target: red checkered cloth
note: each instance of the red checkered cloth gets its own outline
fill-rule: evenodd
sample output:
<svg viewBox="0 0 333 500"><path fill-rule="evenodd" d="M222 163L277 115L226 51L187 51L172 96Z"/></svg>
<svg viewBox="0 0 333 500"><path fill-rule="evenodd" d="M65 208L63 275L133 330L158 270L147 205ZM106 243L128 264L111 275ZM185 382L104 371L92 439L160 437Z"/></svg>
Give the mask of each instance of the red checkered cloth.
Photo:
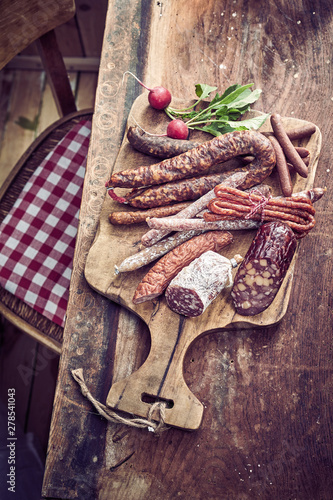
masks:
<svg viewBox="0 0 333 500"><path fill-rule="evenodd" d="M80 204L92 122L84 120L73 127L36 170L27 183L13 207L0 226L0 285L58 325L64 326L77 230Z"/></svg>

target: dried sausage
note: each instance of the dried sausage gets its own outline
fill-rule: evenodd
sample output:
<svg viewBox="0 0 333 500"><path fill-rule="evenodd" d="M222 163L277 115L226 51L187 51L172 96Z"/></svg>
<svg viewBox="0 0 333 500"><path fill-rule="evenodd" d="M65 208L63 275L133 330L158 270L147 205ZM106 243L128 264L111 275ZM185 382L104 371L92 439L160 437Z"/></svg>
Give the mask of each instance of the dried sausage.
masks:
<svg viewBox="0 0 333 500"><path fill-rule="evenodd" d="M108 188L121 187L140 187L166 183L172 181L192 177L204 173L211 167L219 163L227 161L240 155L254 155L256 159L247 166L249 176L253 178L253 184L259 183L270 174L275 164L275 153L268 138L256 131L243 130L245 131L234 131L214 138L189 151L156 164L121 171L112 175L108 184Z"/></svg>
<svg viewBox="0 0 333 500"><path fill-rule="evenodd" d="M120 272L127 272L136 270L156 260L186 241L202 233L202 231L196 231L187 231L179 232L166 238L152 246L145 248L139 252L129 256L118 266L115 266L115 271L117 275Z"/></svg>
<svg viewBox="0 0 333 500"><path fill-rule="evenodd" d="M201 315L226 286L231 286L232 282L232 267L236 267L242 258L238 255L231 260L213 251L207 251L181 270L170 283L167 288L165 294L167 303L171 310L187 317L195 317Z"/></svg>
<svg viewBox="0 0 333 500"><path fill-rule="evenodd" d="M188 206L190 202L185 202L166 206L139 211L121 211L113 212L109 214L109 222L114 225L127 225L144 222L146 221L147 217L164 217L173 215L179 212Z"/></svg>
<svg viewBox="0 0 333 500"><path fill-rule="evenodd" d="M295 149L301 158L306 158L310 155L310 151L306 148L305 147L301 147L295 146ZM290 136L287 133L288 137Z"/></svg>
<svg viewBox="0 0 333 500"><path fill-rule="evenodd" d="M145 133L139 126L130 126L127 133L127 138L132 147L138 151L147 155L164 159L173 157L190 150L200 145L200 142L185 140L173 139L166 136L159 136Z"/></svg>
<svg viewBox="0 0 333 500"><path fill-rule="evenodd" d="M162 294L170 282L178 273L181 269L208 250L218 251L233 241L232 235L228 232L216 231L211 231L206 233L196 236L182 244L178 246L173 250L164 255L147 273L139 284L135 292L133 299L133 304L138 304L155 298Z"/></svg>
<svg viewBox="0 0 333 500"><path fill-rule="evenodd" d="M287 134L290 140L299 140L312 135L312 134L316 132L316 125L312 124L313 123L308 123L303 126L293 129L287 130Z"/></svg>
<svg viewBox="0 0 333 500"><path fill-rule="evenodd" d="M250 219L264 221L281 221L290 226L296 234L298 239L304 237L315 226L315 210L311 201L308 197L295 195L290 197L281 197L267 198L263 196L238 190L221 184L214 189L217 198L211 200L208 204L208 208L210 212L204 213L204 219L208 221L219 220Z"/></svg>
<svg viewBox="0 0 333 500"><path fill-rule="evenodd" d="M259 221L239 219L240 220L227 220L207 221L202 218L183 219L170 217L157 218L147 219L148 226L151 228L156 229L172 231L205 230L227 230L225 231L254 229L259 227L260 223Z"/></svg>
<svg viewBox="0 0 333 500"><path fill-rule="evenodd" d="M278 140L273 135L269 137L275 151L276 157L276 168L278 173L281 190L283 195L288 197L292 195L293 190L293 186L289 169L287 163L286 158Z"/></svg>
<svg viewBox="0 0 333 500"><path fill-rule="evenodd" d="M236 274L231 294L237 313L247 316L261 313L271 304L279 289L290 265L296 248L296 239L292 230L285 224L281 222L270 222L262 225L259 229Z"/></svg>
<svg viewBox="0 0 333 500"><path fill-rule="evenodd" d="M307 190L296 193L293 194L292 197L299 198L303 198L308 199L313 203L319 200L325 194L326 190L326 188L312 188Z"/></svg>
<svg viewBox="0 0 333 500"><path fill-rule="evenodd" d="M155 186L136 192L134 198L132 194L125 195L125 199L128 204L133 207L142 209L147 208L153 208L167 205L171 203L189 200L196 200L205 194L217 185L221 183L230 177L231 173L222 173L218 174L212 174L205 176L192 178Z"/></svg>
<svg viewBox="0 0 333 500"><path fill-rule="evenodd" d="M276 113L271 115L271 123L275 136L284 152L286 157L293 166L299 175L306 178L308 175L308 170L304 162L296 151L294 146L288 136L282 124L280 115Z"/></svg>

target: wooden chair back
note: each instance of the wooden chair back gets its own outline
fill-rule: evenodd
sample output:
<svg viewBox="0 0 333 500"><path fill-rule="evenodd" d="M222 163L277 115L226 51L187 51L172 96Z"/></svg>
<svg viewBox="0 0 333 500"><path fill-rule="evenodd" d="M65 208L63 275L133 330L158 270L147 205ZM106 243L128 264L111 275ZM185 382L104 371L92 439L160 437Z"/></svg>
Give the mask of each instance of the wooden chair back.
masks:
<svg viewBox="0 0 333 500"><path fill-rule="evenodd" d="M0 0L0 70L15 56L35 41L37 42L42 61L50 83L60 117L76 111L74 98L72 93L63 59L58 47L56 38L53 30L57 27L71 19L75 14L75 0Z"/></svg>
<svg viewBox="0 0 333 500"><path fill-rule="evenodd" d="M16 55L33 42L49 31L66 22L74 16L75 12L75 7L74 0L0 0L0 70Z"/></svg>

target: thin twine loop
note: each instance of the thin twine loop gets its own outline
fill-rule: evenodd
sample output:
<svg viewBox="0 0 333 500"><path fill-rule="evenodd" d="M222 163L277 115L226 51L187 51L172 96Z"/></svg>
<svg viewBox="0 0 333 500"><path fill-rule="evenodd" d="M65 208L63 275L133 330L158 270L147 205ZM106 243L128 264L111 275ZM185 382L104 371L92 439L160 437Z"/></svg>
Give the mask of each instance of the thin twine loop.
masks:
<svg viewBox="0 0 333 500"><path fill-rule="evenodd" d="M141 418L126 418L121 416L95 399L92 395L87 386L84 377L82 368L81 368L70 371L74 379L79 385L82 393L91 403L102 417L111 422L124 424L136 428L146 428L150 431L158 435L159 434L168 428L165 423L165 413L166 403L159 401L151 405L151 406L148 412L147 419ZM155 419L154 414L156 414Z"/></svg>
<svg viewBox="0 0 333 500"><path fill-rule="evenodd" d="M251 203L253 206L252 210L247 214L245 215L245 219L249 219L250 218L259 211L261 212L261 222L265 221L264 220L264 209L271 197L271 196L270 192L267 197L258 189L253 189L249 194L248 198ZM251 199L251 195L255 194L261 197L261 199L257 202Z"/></svg>

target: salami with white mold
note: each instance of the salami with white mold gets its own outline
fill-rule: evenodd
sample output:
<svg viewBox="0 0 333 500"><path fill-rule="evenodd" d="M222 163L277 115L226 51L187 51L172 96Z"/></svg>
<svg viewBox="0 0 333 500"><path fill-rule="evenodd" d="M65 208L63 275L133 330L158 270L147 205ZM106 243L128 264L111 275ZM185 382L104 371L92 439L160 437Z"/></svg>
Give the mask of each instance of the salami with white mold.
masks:
<svg viewBox="0 0 333 500"><path fill-rule="evenodd" d="M262 225L259 229L236 274L231 294L236 311L243 316L250 316L259 314L269 307L277 293L287 272L293 257L297 245L295 235L291 228L282 222L269 222Z"/></svg>
<svg viewBox="0 0 333 500"><path fill-rule="evenodd" d="M233 259L229 259L213 251L207 251L181 270L177 275L170 283L165 293L166 300L168 305L173 312L189 317L195 317L201 315L226 286L232 286L232 268L237 266L243 257L236 255Z"/></svg>

